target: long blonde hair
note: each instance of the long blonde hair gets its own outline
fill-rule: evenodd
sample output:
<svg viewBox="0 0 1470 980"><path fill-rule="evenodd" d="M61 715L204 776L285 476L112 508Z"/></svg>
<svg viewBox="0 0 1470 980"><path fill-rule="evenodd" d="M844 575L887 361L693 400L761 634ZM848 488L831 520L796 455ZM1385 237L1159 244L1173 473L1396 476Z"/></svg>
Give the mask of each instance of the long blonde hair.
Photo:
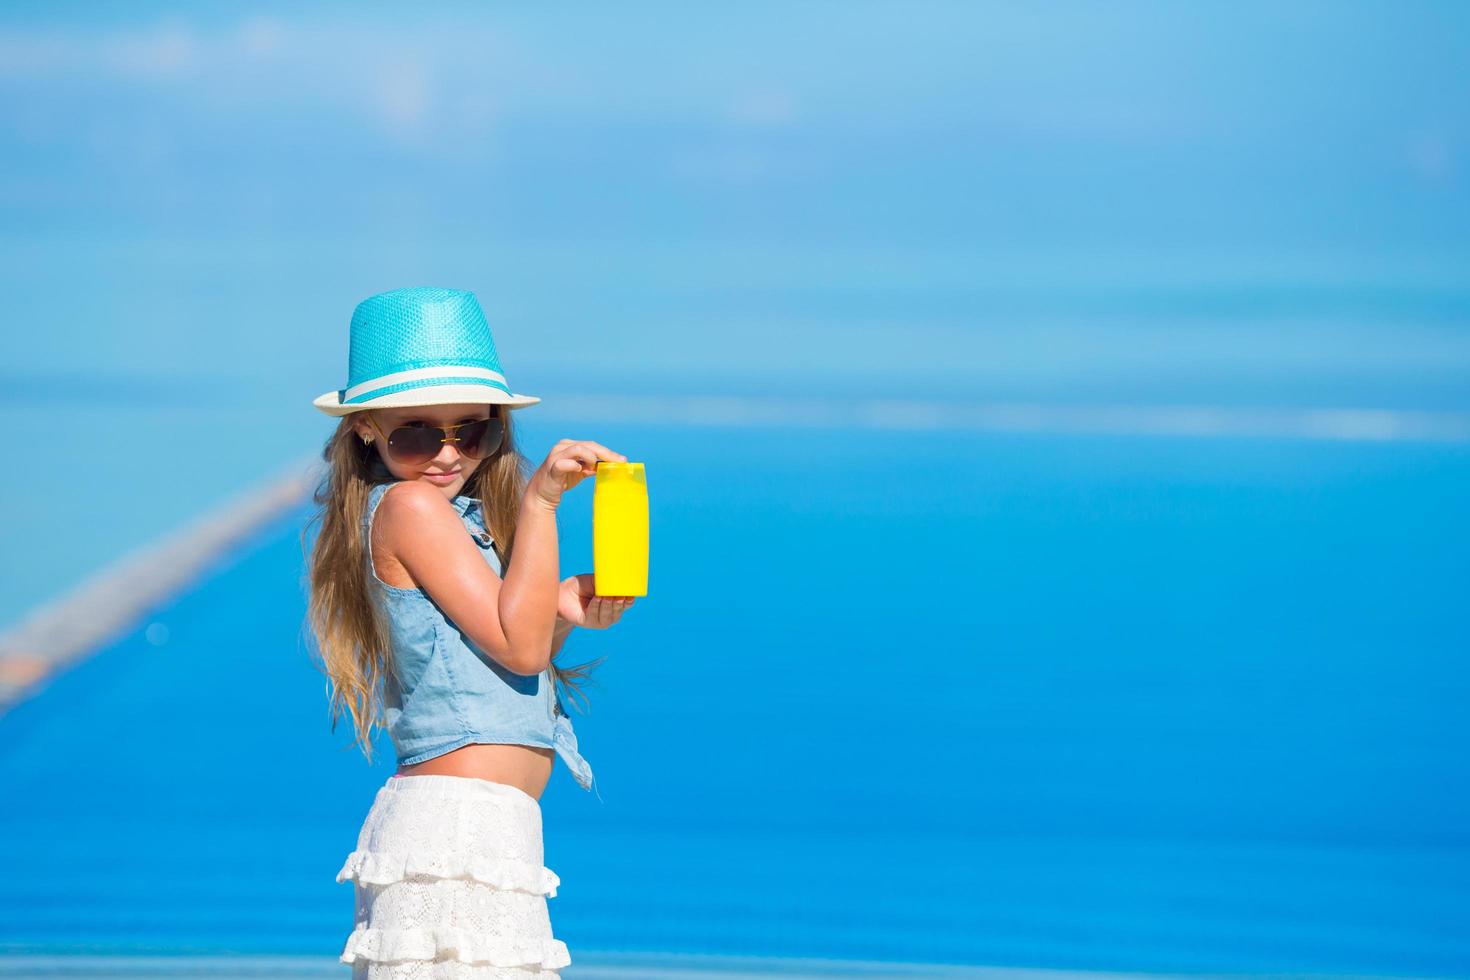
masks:
<svg viewBox="0 0 1470 980"><path fill-rule="evenodd" d="M306 556L308 531L318 521L322 527L307 561L309 572L307 626L314 638L322 672L326 674L332 732L344 712L350 716L358 744L371 764L373 730L384 725L384 682L394 666L382 606L371 599L362 524L371 487L390 474L374 447L356 437L351 414L344 416L324 447L325 472L312 497L320 509L308 520L300 538ZM486 526L495 543L504 570L510 567L520 503L533 467L517 450L512 409L491 405L505 421L505 438L499 453L480 462L461 492L479 498ZM571 667L550 666L553 688L560 684L587 702L575 679L587 679L605 657Z"/></svg>

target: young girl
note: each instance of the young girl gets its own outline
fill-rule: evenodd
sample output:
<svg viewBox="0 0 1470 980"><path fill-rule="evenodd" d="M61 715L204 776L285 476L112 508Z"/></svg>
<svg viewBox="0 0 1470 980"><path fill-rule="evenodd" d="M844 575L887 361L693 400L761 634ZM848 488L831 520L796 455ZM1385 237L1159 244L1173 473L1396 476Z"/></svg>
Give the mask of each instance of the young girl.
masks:
<svg viewBox="0 0 1470 980"><path fill-rule="evenodd" d="M387 727L399 768L379 791L337 881L355 881L355 925L340 956L358 978L554 978L571 960L565 943L552 937L546 898L555 896L560 878L544 865L540 798L558 754L584 789L592 786L592 770L581 755L556 684L587 676L596 662L564 670L552 662L574 626L604 629L617 622L634 599L595 596L591 572L558 582L557 508L564 493L595 472L598 460L627 460L597 442L562 439L533 473L516 448L511 412L541 399L510 392L487 323L472 292L412 287L372 296L358 305L351 320L348 385L315 398L314 406L342 421L325 446L326 477L315 495L322 527L310 562L309 620L330 682L332 727L345 709L370 763L374 725Z"/></svg>

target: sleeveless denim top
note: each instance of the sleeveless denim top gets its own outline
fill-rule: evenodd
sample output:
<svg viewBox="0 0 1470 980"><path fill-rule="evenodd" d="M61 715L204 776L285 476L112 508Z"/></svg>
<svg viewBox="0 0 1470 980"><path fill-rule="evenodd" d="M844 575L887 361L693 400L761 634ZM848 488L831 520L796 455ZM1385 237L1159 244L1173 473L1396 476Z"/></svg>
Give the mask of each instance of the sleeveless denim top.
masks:
<svg viewBox="0 0 1470 980"><path fill-rule="evenodd" d="M392 479L372 487L362 525L366 545L369 581L384 603L390 628L391 650L397 677L390 671L385 683L385 720L401 766L412 765L468 744L520 744L554 748L583 789L592 788L593 770L578 752L575 734L548 669L532 676L516 675L474 644L445 614L424 590L396 587L380 580L373 565L370 533L373 514L386 491L400 480ZM462 493L451 500L469 534L498 576L503 568L484 523L479 499Z"/></svg>

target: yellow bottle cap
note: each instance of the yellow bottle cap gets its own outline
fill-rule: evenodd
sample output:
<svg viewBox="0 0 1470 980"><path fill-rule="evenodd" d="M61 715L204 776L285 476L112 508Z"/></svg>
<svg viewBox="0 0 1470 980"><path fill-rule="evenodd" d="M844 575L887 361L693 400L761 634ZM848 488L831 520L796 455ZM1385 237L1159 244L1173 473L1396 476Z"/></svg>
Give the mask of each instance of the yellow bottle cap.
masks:
<svg viewBox="0 0 1470 980"><path fill-rule="evenodd" d="M622 462L599 460L596 466L597 478L602 479L630 479L636 482L646 482L644 462Z"/></svg>

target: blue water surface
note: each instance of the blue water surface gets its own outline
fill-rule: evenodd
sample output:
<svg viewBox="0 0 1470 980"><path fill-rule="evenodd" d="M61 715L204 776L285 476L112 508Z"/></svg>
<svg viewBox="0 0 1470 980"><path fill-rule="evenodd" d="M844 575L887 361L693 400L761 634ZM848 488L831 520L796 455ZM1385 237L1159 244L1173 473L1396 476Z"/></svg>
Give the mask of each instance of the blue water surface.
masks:
<svg viewBox="0 0 1470 980"><path fill-rule="evenodd" d="M1103 969L1470 973L1470 793L1466 789L1466 606L1470 447L1439 445L1015 436L821 429L671 429L607 425L605 443L648 464L652 512L650 593L611 631L574 634L563 663L606 655L576 728L601 790L601 803L558 770L543 797L547 862L565 882L551 906L556 934L578 950L666 950ZM0 950L335 954L351 927L351 887L333 880L392 761L386 738L374 767L327 725L324 687L302 639L302 507L274 524L147 622L168 627L161 645L137 631L66 673L0 721L0 778L12 803L0 811ZM570 492L561 512L562 574L590 570L590 485Z"/></svg>

